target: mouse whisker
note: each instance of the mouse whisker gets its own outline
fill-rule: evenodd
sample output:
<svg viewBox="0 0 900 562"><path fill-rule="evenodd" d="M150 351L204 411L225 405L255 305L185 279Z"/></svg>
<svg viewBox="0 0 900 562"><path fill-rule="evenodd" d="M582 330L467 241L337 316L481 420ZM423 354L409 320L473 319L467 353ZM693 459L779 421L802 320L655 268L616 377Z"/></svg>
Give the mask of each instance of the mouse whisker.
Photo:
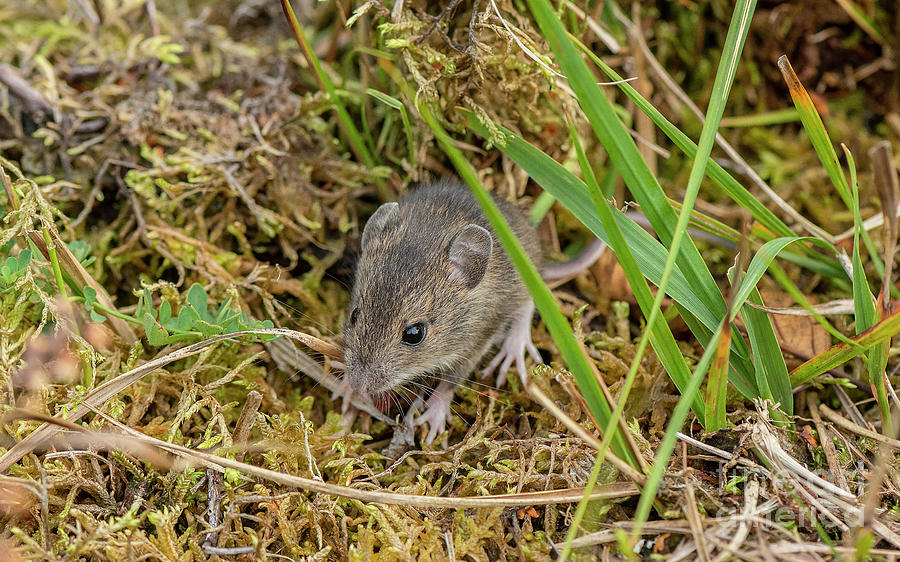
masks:
<svg viewBox="0 0 900 562"><path fill-rule="evenodd" d="M300 325L313 326L323 334L334 337L338 335L332 328L301 310L291 305L285 300L275 297L275 301L291 319L295 324Z"/></svg>

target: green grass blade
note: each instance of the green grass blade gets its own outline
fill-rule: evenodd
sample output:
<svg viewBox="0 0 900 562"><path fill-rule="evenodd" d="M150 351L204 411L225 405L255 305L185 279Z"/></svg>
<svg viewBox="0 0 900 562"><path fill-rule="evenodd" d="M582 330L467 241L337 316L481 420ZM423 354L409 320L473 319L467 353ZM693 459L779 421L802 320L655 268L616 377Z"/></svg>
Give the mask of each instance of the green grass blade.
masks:
<svg viewBox="0 0 900 562"><path fill-rule="evenodd" d="M795 106L800 114L800 118L813 146L837 191L847 207L852 209L852 195L840 165L837 154L821 119L809 95L794 72L785 54L778 59L778 65L787 84Z"/></svg>
<svg viewBox="0 0 900 562"><path fill-rule="evenodd" d="M527 172L532 179L550 193L596 236L612 246L610 238L597 213L585 184L560 164L507 129L497 126L498 131L504 136L504 143L497 147ZM644 276L658 287L661 280L663 267L669 253L655 238L621 212L611 207L617 223ZM685 321L700 341L707 342L720 321L705 306L692 289L690 283L677 267L672 274L666 293L675 300ZM739 347L743 340L736 337L732 343L732 363L741 367L732 370L731 381L743 395L751 398L757 395L752 365L749 359L749 349ZM469 128L485 138L490 138L490 133L475 114L464 110Z"/></svg>
<svg viewBox="0 0 900 562"><path fill-rule="evenodd" d="M752 291L776 257L787 249L791 244L804 243L817 245L837 255L838 251L831 243L814 237L806 237L790 236L775 239L766 243L757 250L742 280L741 285L735 295L736 307L740 307L749 296Z"/></svg>
<svg viewBox="0 0 900 562"><path fill-rule="evenodd" d="M829 370L837 367L858 356L863 352L871 349L879 343L889 342L891 338L900 332L900 310L897 310L865 332L850 339L850 343L842 342L835 345L794 369L790 374L791 385L795 387L810 381L817 376Z"/></svg>
<svg viewBox="0 0 900 562"><path fill-rule="evenodd" d="M801 121L814 148L838 193L848 209L854 209L853 194L840 165L839 159L822 120L813 103L811 98L794 71L786 55L782 55L778 60L778 66L788 87L794 103L800 115ZM867 232L863 230L861 234L870 256L879 274L883 276L883 265Z"/></svg>
<svg viewBox="0 0 900 562"><path fill-rule="evenodd" d="M739 287L735 294L732 315L732 321L736 313L751 296L757 284L767 270L771 270L776 279L795 300L799 304L812 315L815 320L834 337L849 344L849 339L832 326L823 316L814 311L810 303L774 262L775 258L782 254L791 245L795 243L806 243L818 245L837 254L837 249L826 241L813 237L783 237L768 242L759 249L748 267Z"/></svg>
<svg viewBox="0 0 900 562"><path fill-rule="evenodd" d="M859 250L859 245L862 229L862 221L859 210L859 196L855 168L852 164L852 156L848 150L847 155L850 163L851 183L851 207L854 217L854 244L852 254L853 271L852 271L854 310L857 334L867 330L877 322L875 303L865 273Z"/></svg>
<svg viewBox="0 0 900 562"><path fill-rule="evenodd" d="M371 88L365 90L367 94L377 99L384 104L392 108L397 109L400 113L407 140L409 159L410 163L416 162L413 137L407 110L405 105L400 100Z"/></svg>
<svg viewBox="0 0 900 562"><path fill-rule="evenodd" d="M860 28L880 45L885 45L886 41L884 35L873 20L851 0L835 0L837 4L841 6Z"/></svg>
<svg viewBox="0 0 900 562"><path fill-rule="evenodd" d="M741 127L762 127L799 121L799 114L795 108L786 108L777 110L747 115L728 117L724 117L719 125L722 127L734 128Z"/></svg>
<svg viewBox="0 0 900 562"><path fill-rule="evenodd" d="M777 420L787 422L793 411L793 397L788 370L770 319L767 313L751 306L743 306L741 314L748 332L754 357L754 363L760 396L780 405L780 410L773 408L769 413ZM747 300L752 304L763 305L763 300L755 287Z"/></svg>
<svg viewBox="0 0 900 562"><path fill-rule="evenodd" d="M552 194L544 190L535 200L532 205L530 216L531 223L536 226L540 223L556 201Z"/></svg>
<svg viewBox="0 0 900 562"><path fill-rule="evenodd" d="M612 104L583 60L578 50L572 42L552 6L548 0L526 0L568 81L597 137L609 155L611 161L622 177L663 243L668 246L677 232L677 216L667 201L661 187L644 162L633 140L617 116ZM693 242L688 238L676 255L678 264L700 299L717 319L725 315L725 302L709 270Z"/></svg>
<svg viewBox="0 0 900 562"><path fill-rule="evenodd" d="M740 206L748 211L763 226L780 236L789 236L794 233L788 226L716 162L710 160L706 172L712 181ZM673 124L614 70L578 41L579 46L604 73L633 101L688 158L694 159L697 152L697 146L692 140Z"/></svg>
<svg viewBox="0 0 900 562"><path fill-rule="evenodd" d="M534 300L536 307L574 377L593 415L604 428L609 422L612 410L605 398L583 350L550 291L541 278L537 269L527 255L493 200L480 183L471 166L459 150L453 145L452 140L432 113L431 108L424 104L418 104L418 111L435 135L436 140L451 160L462 178L469 186ZM615 454L633 466L638 467L637 461L617 427L613 426L612 446Z"/></svg>
<svg viewBox="0 0 900 562"><path fill-rule="evenodd" d="M850 172L850 183L854 221L854 243L852 256L853 272L853 291L854 311L857 333L863 332L871 327L879 320L878 311L866 277L859 250L860 237L864 229L859 207L859 193L855 163L852 154L846 146L842 145L847 158ZM880 409L885 435L894 436L884 374L889 349L887 343L878 343L865 357L870 382L875 390L876 400Z"/></svg>

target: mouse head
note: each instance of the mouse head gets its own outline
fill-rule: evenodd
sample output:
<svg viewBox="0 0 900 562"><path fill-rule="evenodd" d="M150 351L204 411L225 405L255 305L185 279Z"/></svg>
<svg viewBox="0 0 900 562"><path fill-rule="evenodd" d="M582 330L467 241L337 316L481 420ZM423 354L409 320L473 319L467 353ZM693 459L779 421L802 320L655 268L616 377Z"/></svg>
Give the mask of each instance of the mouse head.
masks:
<svg viewBox="0 0 900 562"><path fill-rule="evenodd" d="M362 248L344 331L344 350L348 380L354 391L373 397L425 374L439 376L457 364L470 362L474 353L472 341L476 339L485 303L473 302L473 295L485 277L493 251L492 237L486 229L476 224L469 224L447 231L424 230L419 217L407 217L397 203L389 203L380 207L365 226L362 237Z"/></svg>

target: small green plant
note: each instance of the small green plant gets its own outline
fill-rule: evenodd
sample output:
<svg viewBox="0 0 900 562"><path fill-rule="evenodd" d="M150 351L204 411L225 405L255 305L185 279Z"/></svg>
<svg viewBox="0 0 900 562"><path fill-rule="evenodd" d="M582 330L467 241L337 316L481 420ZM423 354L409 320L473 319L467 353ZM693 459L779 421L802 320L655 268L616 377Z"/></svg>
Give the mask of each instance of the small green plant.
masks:
<svg viewBox="0 0 900 562"><path fill-rule="evenodd" d="M230 298L222 302L214 312L210 312L207 293L201 284L194 284L189 289L184 302L177 314L173 314L173 306L169 300L162 300L158 310L153 309L151 292L146 288L139 301L135 315L139 322L144 328L149 342L156 347L182 341L204 338L246 330L272 328L274 324L269 320L259 321L250 319L245 313L232 307Z"/></svg>
<svg viewBox="0 0 900 562"><path fill-rule="evenodd" d="M176 315L172 301L163 297L157 309L153 306L153 293L146 287L140 295L134 316L129 316L105 307L98 303L96 291L90 287L83 287L81 301L93 321L102 323L110 315L114 316L143 327L148 341L151 345L158 347L175 343L203 339L219 335L249 330L273 328L274 324L269 320L260 321L249 318L244 312L232 306L232 301L229 297L214 310L210 310L206 291L201 284L193 284L188 291L184 301Z"/></svg>
<svg viewBox="0 0 900 562"><path fill-rule="evenodd" d="M85 287L83 290L84 302L83 304L89 313L91 320L95 322L102 322L106 320L106 316L99 313L97 309L100 308L96 300L97 298L97 291L91 287Z"/></svg>
<svg viewBox="0 0 900 562"><path fill-rule="evenodd" d="M19 279L24 275L31 262L32 254L31 249L25 249L15 256L10 256L5 260L0 268L0 290L8 290Z"/></svg>
<svg viewBox="0 0 900 562"><path fill-rule="evenodd" d="M75 240L67 244L70 251L83 267L88 267L96 261L96 257L91 255L91 250L90 245L83 241L79 240Z"/></svg>

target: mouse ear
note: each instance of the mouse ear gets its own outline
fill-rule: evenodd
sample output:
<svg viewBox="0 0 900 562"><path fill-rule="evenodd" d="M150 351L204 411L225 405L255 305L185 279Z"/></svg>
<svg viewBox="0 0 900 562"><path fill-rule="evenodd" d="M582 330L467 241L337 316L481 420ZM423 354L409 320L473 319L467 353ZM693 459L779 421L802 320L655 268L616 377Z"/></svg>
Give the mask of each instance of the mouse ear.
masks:
<svg viewBox="0 0 900 562"><path fill-rule="evenodd" d="M479 284L484 276L492 253L492 238L489 232L484 228L475 224L468 224L451 240L448 251L451 266L451 270L448 278L452 282L462 281L469 290Z"/></svg>
<svg viewBox="0 0 900 562"><path fill-rule="evenodd" d="M380 206L367 222L364 228L361 241L361 247L364 248L373 240L379 237L391 219L396 216L398 209L398 205L395 201L390 203L386 203Z"/></svg>

